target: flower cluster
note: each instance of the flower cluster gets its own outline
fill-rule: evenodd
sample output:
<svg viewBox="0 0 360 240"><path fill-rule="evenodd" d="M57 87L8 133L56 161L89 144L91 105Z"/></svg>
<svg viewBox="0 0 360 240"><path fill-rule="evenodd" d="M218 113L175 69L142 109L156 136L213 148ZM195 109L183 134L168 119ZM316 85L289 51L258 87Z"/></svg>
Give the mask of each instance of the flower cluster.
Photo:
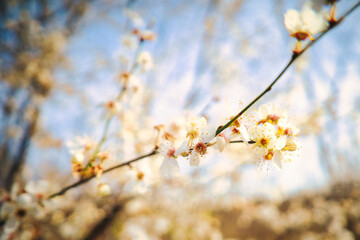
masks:
<svg viewBox="0 0 360 240"><path fill-rule="evenodd" d="M137 37L139 41L149 41L154 40L156 36L153 32L148 29L143 19L138 13L127 8L127 9L124 10L125 15L131 20L135 28L134 29L132 32L132 35ZM124 45L129 46L125 43L128 43L127 39L128 40L130 39L128 35L125 39L124 44Z"/></svg>
<svg viewBox="0 0 360 240"><path fill-rule="evenodd" d="M208 132L207 128L207 120L203 117L197 118L199 117L191 117L186 121L185 127L187 132L186 141L182 145L181 151L185 157L189 152L189 160L191 166L198 166L200 163L200 157L203 157L207 153L208 149L208 145L210 141L214 136Z"/></svg>
<svg viewBox="0 0 360 240"><path fill-rule="evenodd" d="M109 151L100 151L99 146L92 138L86 136L84 137L77 137L72 143L71 141L67 142L68 147L70 147L70 153L72 156L72 167L74 176L79 176L82 178L86 178L90 177L94 175L101 176L103 169L103 163L111 157Z"/></svg>
<svg viewBox="0 0 360 240"><path fill-rule="evenodd" d="M229 127L219 134L216 138L216 147L221 153L230 142L230 140L231 140L237 137L240 137L243 142L247 144L250 140L250 139L247 128L240 118L234 121ZM228 120L231 120L235 117L232 117Z"/></svg>
<svg viewBox="0 0 360 240"><path fill-rule="evenodd" d="M283 162L290 161L293 152L298 148L294 137L299 133L299 129L292 124L288 122L288 117L287 113L284 109L273 106L275 105L263 104L257 111L258 118L254 125L249 130L252 139L255 143L253 149L258 156L265 161L272 161L278 168L282 169Z"/></svg>
<svg viewBox="0 0 360 240"><path fill-rule="evenodd" d="M186 134L186 139L178 149L174 143L174 136L166 132L162 136L162 143L159 144L158 151L164 158L160 171L162 175L167 177L176 176L179 171L179 166L177 160L178 156L187 157L191 166L199 166L201 157L204 157L212 146L221 152L232 142L235 143L242 142L248 145L253 144L252 150L263 160L273 162L280 170L284 162L289 161L293 154L298 148L295 138L299 132L298 128L288 121L288 116L286 110L269 104L263 104L256 113L257 117L248 127L243 118L235 119L229 127L225 129L215 137L207 129L207 120L203 117L192 117L188 119L185 124ZM236 138L241 140L231 141ZM234 116L227 120L233 120Z"/></svg>
<svg viewBox="0 0 360 240"><path fill-rule="evenodd" d="M162 176L166 177L170 177L178 175L179 171L179 166L176 159L180 156L184 157L188 157L191 166L198 166L200 163L200 158L204 156L207 152L208 147L214 144L209 143L213 136L214 135L209 134L206 128L207 120L203 117L191 117L185 121L186 139L179 147L175 147L175 137L170 133L165 131L162 135L162 142L159 146L158 152L164 157L163 163L160 168L160 172ZM163 130L160 127L159 131Z"/></svg>

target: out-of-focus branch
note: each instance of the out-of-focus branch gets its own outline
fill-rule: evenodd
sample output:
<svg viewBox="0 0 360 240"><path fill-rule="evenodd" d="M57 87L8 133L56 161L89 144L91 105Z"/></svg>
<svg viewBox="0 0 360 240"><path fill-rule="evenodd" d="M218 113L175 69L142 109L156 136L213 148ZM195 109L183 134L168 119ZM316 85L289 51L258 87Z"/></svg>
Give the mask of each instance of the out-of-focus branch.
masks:
<svg viewBox="0 0 360 240"><path fill-rule="evenodd" d="M56 17L54 16L62 11L66 11L69 10L74 2L75 1L68 0L64 0L62 5L59 7L55 9L50 11L48 8L47 3L43 5L43 10L39 16L36 18L41 22L45 22L50 19L54 17Z"/></svg>
<svg viewBox="0 0 360 240"><path fill-rule="evenodd" d="M116 169L126 166L129 166L130 164L145 158L156 155L158 153L157 150L153 150L153 151L149 153L138 157L120 164L114 166L107 169L102 173L105 174ZM85 183L94 178L95 178L95 175L93 175L93 176L79 180L79 181L68 186L64 188L58 192L50 195L48 198L49 199L53 198L57 196L62 195L71 189L81 185Z"/></svg>
<svg viewBox="0 0 360 240"><path fill-rule="evenodd" d="M82 0L78 2L75 2L77 3L71 5L69 9L69 13L65 23L65 25L70 35L75 31L78 24L80 20L86 12L89 4L89 3L94 0Z"/></svg>
<svg viewBox="0 0 360 240"><path fill-rule="evenodd" d="M224 125L219 127L216 132L215 136L216 136L221 133L221 132L227 128L237 119L268 92L271 91L272 88L288 69L295 61L298 57L299 57L308 49L320 39L328 32L337 26L350 14L358 7L360 6L360 2L356 4L341 17L340 17L338 21L334 22L330 22L329 27L324 31L321 34L308 44L306 46L303 50L298 53L294 53L288 63L278 75L265 90L261 93L241 111L234 117Z"/></svg>
<svg viewBox="0 0 360 240"><path fill-rule="evenodd" d="M33 38L34 34L39 34L37 28L31 28L34 19L40 25L44 32L52 26L51 24L58 13L66 13L67 20L62 27L66 29L72 28L66 32L68 38L73 31L78 23L86 12L86 8L91 0L63 0L59 5L47 0L40 1L16 1L12 4L5 2L0 4L0 10L3 14L0 17L1 26L0 29L0 53L4 60L0 67L2 71L1 80L5 80L4 88L10 88L13 96L20 99L23 91L31 95L35 93L48 96L47 94L52 86L51 84L43 84L39 79L45 76L37 73L29 77L24 73L29 61L23 61L24 56L29 57L29 52L39 54L33 54L30 60L44 59L49 55L53 56L53 51L57 56L59 53L51 48L50 54L45 48L49 44L44 44L40 38ZM39 107L32 96L26 102L26 108L11 109L12 111L8 114L4 114L1 119L4 126L1 130L0 145L0 161L2 168L0 175L0 186L9 190L18 173L26 159L26 151L34 133L40 106ZM21 135L11 139L5 132L12 127L12 120ZM36 114L30 119L26 120L24 116L29 106L36 105ZM47 68L46 72L52 72L58 61L55 61L50 64L33 64L42 68ZM5 106L9 97L3 96L1 103L4 110L0 110L5 113L6 111ZM17 73L21 73L16 75L16 80L11 80L12 73ZM36 9L29 7L36 3L38 5ZM51 5L60 7L52 11ZM41 56L45 52L47 56Z"/></svg>
<svg viewBox="0 0 360 240"><path fill-rule="evenodd" d="M33 116L32 117L29 121L27 125L24 133L22 137L18 152L17 153L16 158L13 160L12 165L8 174L7 175L5 185L5 189L9 191L10 191L13 182L17 174L21 168L25 160L26 151L27 151L30 141L35 131L37 121L38 117L39 111L37 107L35 107Z"/></svg>
<svg viewBox="0 0 360 240"><path fill-rule="evenodd" d="M103 235L104 233L113 222L118 214L120 212L123 210L124 206L129 199L126 199L114 205L109 213L93 227L91 231L82 239L86 240L90 240L103 239Z"/></svg>

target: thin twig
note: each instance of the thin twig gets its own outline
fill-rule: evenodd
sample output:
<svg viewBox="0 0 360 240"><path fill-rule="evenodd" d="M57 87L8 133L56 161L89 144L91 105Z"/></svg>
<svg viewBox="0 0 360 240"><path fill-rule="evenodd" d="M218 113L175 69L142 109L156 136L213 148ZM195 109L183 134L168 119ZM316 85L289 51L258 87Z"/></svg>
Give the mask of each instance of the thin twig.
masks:
<svg viewBox="0 0 360 240"><path fill-rule="evenodd" d="M230 143L244 143L244 141L242 140L234 140L230 141ZM255 141L251 140L246 143L250 144L254 144L257 142Z"/></svg>
<svg viewBox="0 0 360 240"><path fill-rule="evenodd" d="M291 58L287 64L280 73L263 92L259 95L234 117L224 125L218 128L215 135L216 136L221 133L221 132L227 128L237 119L244 113L254 104L268 92L269 92L276 83L283 75L294 62L298 57L299 57L308 49L314 44L328 32L335 27L340 24L345 17L352 13L356 8L360 6L360 1L356 4L341 17L340 17L338 21L334 23L330 23L329 27L316 38L304 47L302 51L298 53L294 53Z"/></svg>
<svg viewBox="0 0 360 240"><path fill-rule="evenodd" d="M157 154L157 152L158 151L154 150L153 151L149 153L138 157L120 164L114 166L107 169L102 173L105 174L116 169L126 166L128 166L132 163L140 160ZM95 178L95 175L92 176L87 178L85 178L80 180L64 188L58 192L50 195L48 198L49 199L53 198L57 196L62 195L68 191L69 190L85 183L94 178Z"/></svg>
<svg viewBox="0 0 360 240"><path fill-rule="evenodd" d="M113 115L109 117L108 117L106 121L103 134L98 144L97 145L93 155L92 158L94 158L100 150L103 144L106 140L110 125L111 121L112 120L114 116ZM58 192L51 195L47 198L49 199L53 198L57 196L62 195L68 191L69 190L85 183L95 177L96 176L92 176L87 178L82 179L77 182L70 185L64 188ZM116 165L105 170L103 173L104 174L118 168L125 166L142 159L157 154L156 150L151 151L153 152L138 157L123 163ZM144 41L140 39L139 40L136 51L135 52L133 62L129 71L132 75L136 69L137 61L136 63L140 50L140 49ZM118 97L116 98L120 99L127 87L123 87Z"/></svg>
<svg viewBox="0 0 360 240"><path fill-rule="evenodd" d="M104 128L103 134L99 142L96 147L94 152L92 158L95 158L96 156L99 152L107 137L107 136L109 129L112 118L112 116L111 116L107 118Z"/></svg>
<svg viewBox="0 0 360 240"><path fill-rule="evenodd" d="M107 173L116 169L126 166L130 166L130 164L138 161L148 157L156 155L158 153L157 149L154 149L153 151L149 153L138 157L120 164L116 165L105 170L104 170L103 174ZM68 186L64 188L58 192L50 195L48 198L49 199L53 198L57 196L63 195L65 193L69 190L85 183L87 183L87 182L95 177L95 175L92 176L84 179L79 180L79 181ZM232 140L234 141L230 141L230 143L244 143L244 141L242 140ZM248 144L253 144L256 142L254 141L249 141Z"/></svg>

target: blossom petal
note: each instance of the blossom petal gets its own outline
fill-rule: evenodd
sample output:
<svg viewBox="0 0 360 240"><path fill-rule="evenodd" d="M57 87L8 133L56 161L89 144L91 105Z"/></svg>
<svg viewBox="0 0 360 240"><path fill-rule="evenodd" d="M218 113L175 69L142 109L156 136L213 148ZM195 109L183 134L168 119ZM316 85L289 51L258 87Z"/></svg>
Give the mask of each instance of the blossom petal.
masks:
<svg viewBox="0 0 360 240"><path fill-rule="evenodd" d="M222 136L217 136L216 139L216 147L220 152L224 152L222 151L224 150L226 145L226 141L224 137Z"/></svg>
<svg viewBox="0 0 360 240"><path fill-rule="evenodd" d="M267 118L268 115L272 114L272 112L269 104L263 104L259 107L258 111L259 117L260 119L264 119Z"/></svg>
<svg viewBox="0 0 360 240"><path fill-rule="evenodd" d="M165 157L160 167L160 174L165 178L170 178L178 176L179 174L180 169L178 164L176 160L177 159Z"/></svg>
<svg viewBox="0 0 360 240"><path fill-rule="evenodd" d="M314 35L324 30L325 30L328 25L328 23L325 19L324 15L322 13L318 13L316 12L312 9L310 4L306 4L302 10L301 13L301 19L303 23L304 29L304 31L308 32L309 34Z"/></svg>
<svg viewBox="0 0 360 240"><path fill-rule="evenodd" d="M200 156L198 154L194 153L190 156L189 161L190 159L190 166L199 166L200 162Z"/></svg>
<svg viewBox="0 0 360 240"><path fill-rule="evenodd" d="M293 34L299 31L301 31L302 23L300 14L298 11L291 9L287 11L284 16L284 23L286 28L290 34Z"/></svg>
<svg viewBox="0 0 360 240"><path fill-rule="evenodd" d="M282 163L282 154L281 152L277 152L274 157L274 165L280 170L281 170L283 166Z"/></svg>
<svg viewBox="0 0 360 240"><path fill-rule="evenodd" d="M244 141L247 145L250 140L249 134L245 126L243 125L241 125L239 131L240 129L240 135L243 141Z"/></svg>

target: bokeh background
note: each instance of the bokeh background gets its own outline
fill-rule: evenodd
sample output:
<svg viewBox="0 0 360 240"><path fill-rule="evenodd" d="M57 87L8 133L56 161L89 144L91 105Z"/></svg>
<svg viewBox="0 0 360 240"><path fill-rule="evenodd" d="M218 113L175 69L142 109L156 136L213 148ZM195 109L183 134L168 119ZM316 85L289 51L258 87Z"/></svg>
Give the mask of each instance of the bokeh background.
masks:
<svg viewBox="0 0 360 240"><path fill-rule="evenodd" d="M192 114L206 116L210 125L215 126L225 123L227 117L235 114L266 88L289 60L296 42L290 37L283 24L284 13L290 8L301 9L306 1L250 1L243 0L153 1L133 0L123 1L101 0L55 1L9 0L0 2L0 78L0 145L1 187L9 191L16 181L24 182L46 179L55 191L73 181L70 155L65 142L86 134L96 139L100 139L105 123L102 104L116 97L120 88L117 76L128 69L139 51L148 51L153 56L154 66L150 71L137 73L144 90L135 114L126 121L136 122L133 133L122 130L128 123L111 124L107 146L112 148L115 156L112 164L127 160L153 149L149 142L154 134L153 126L179 121ZM299 140L301 145L296 158L281 171L260 168L246 146L232 145L224 154L210 153L197 169L188 166L188 161L179 161L182 180L178 182L157 183L157 187L127 203L124 212L124 200L115 205L124 188L118 188L118 181L124 171L114 172L107 179L116 198L99 199L93 195L95 183L75 189L60 200L69 204L75 200L84 201L83 207L66 207L68 212L44 227L40 233L47 233L57 226L63 239L77 239L86 236L92 227L110 212L114 215L99 234L110 239L215 239L227 238L290 239L357 239L360 235L358 193L360 122L359 107L360 75L360 10L357 10L301 56L269 93L256 104L255 108L264 103L276 103L289 110L291 118L301 129ZM145 42L139 47L124 42L134 29L148 29L155 33L156 39ZM140 161L136 167L152 176L161 163L161 158ZM358 1L346 0L337 3L338 17ZM313 7L320 11L329 11L322 1L314 1ZM78 212L84 207L89 214L97 217L83 216ZM102 204L108 200L109 209L103 209ZM46 217L55 218L51 210ZM65 209L61 204L55 209Z"/></svg>

